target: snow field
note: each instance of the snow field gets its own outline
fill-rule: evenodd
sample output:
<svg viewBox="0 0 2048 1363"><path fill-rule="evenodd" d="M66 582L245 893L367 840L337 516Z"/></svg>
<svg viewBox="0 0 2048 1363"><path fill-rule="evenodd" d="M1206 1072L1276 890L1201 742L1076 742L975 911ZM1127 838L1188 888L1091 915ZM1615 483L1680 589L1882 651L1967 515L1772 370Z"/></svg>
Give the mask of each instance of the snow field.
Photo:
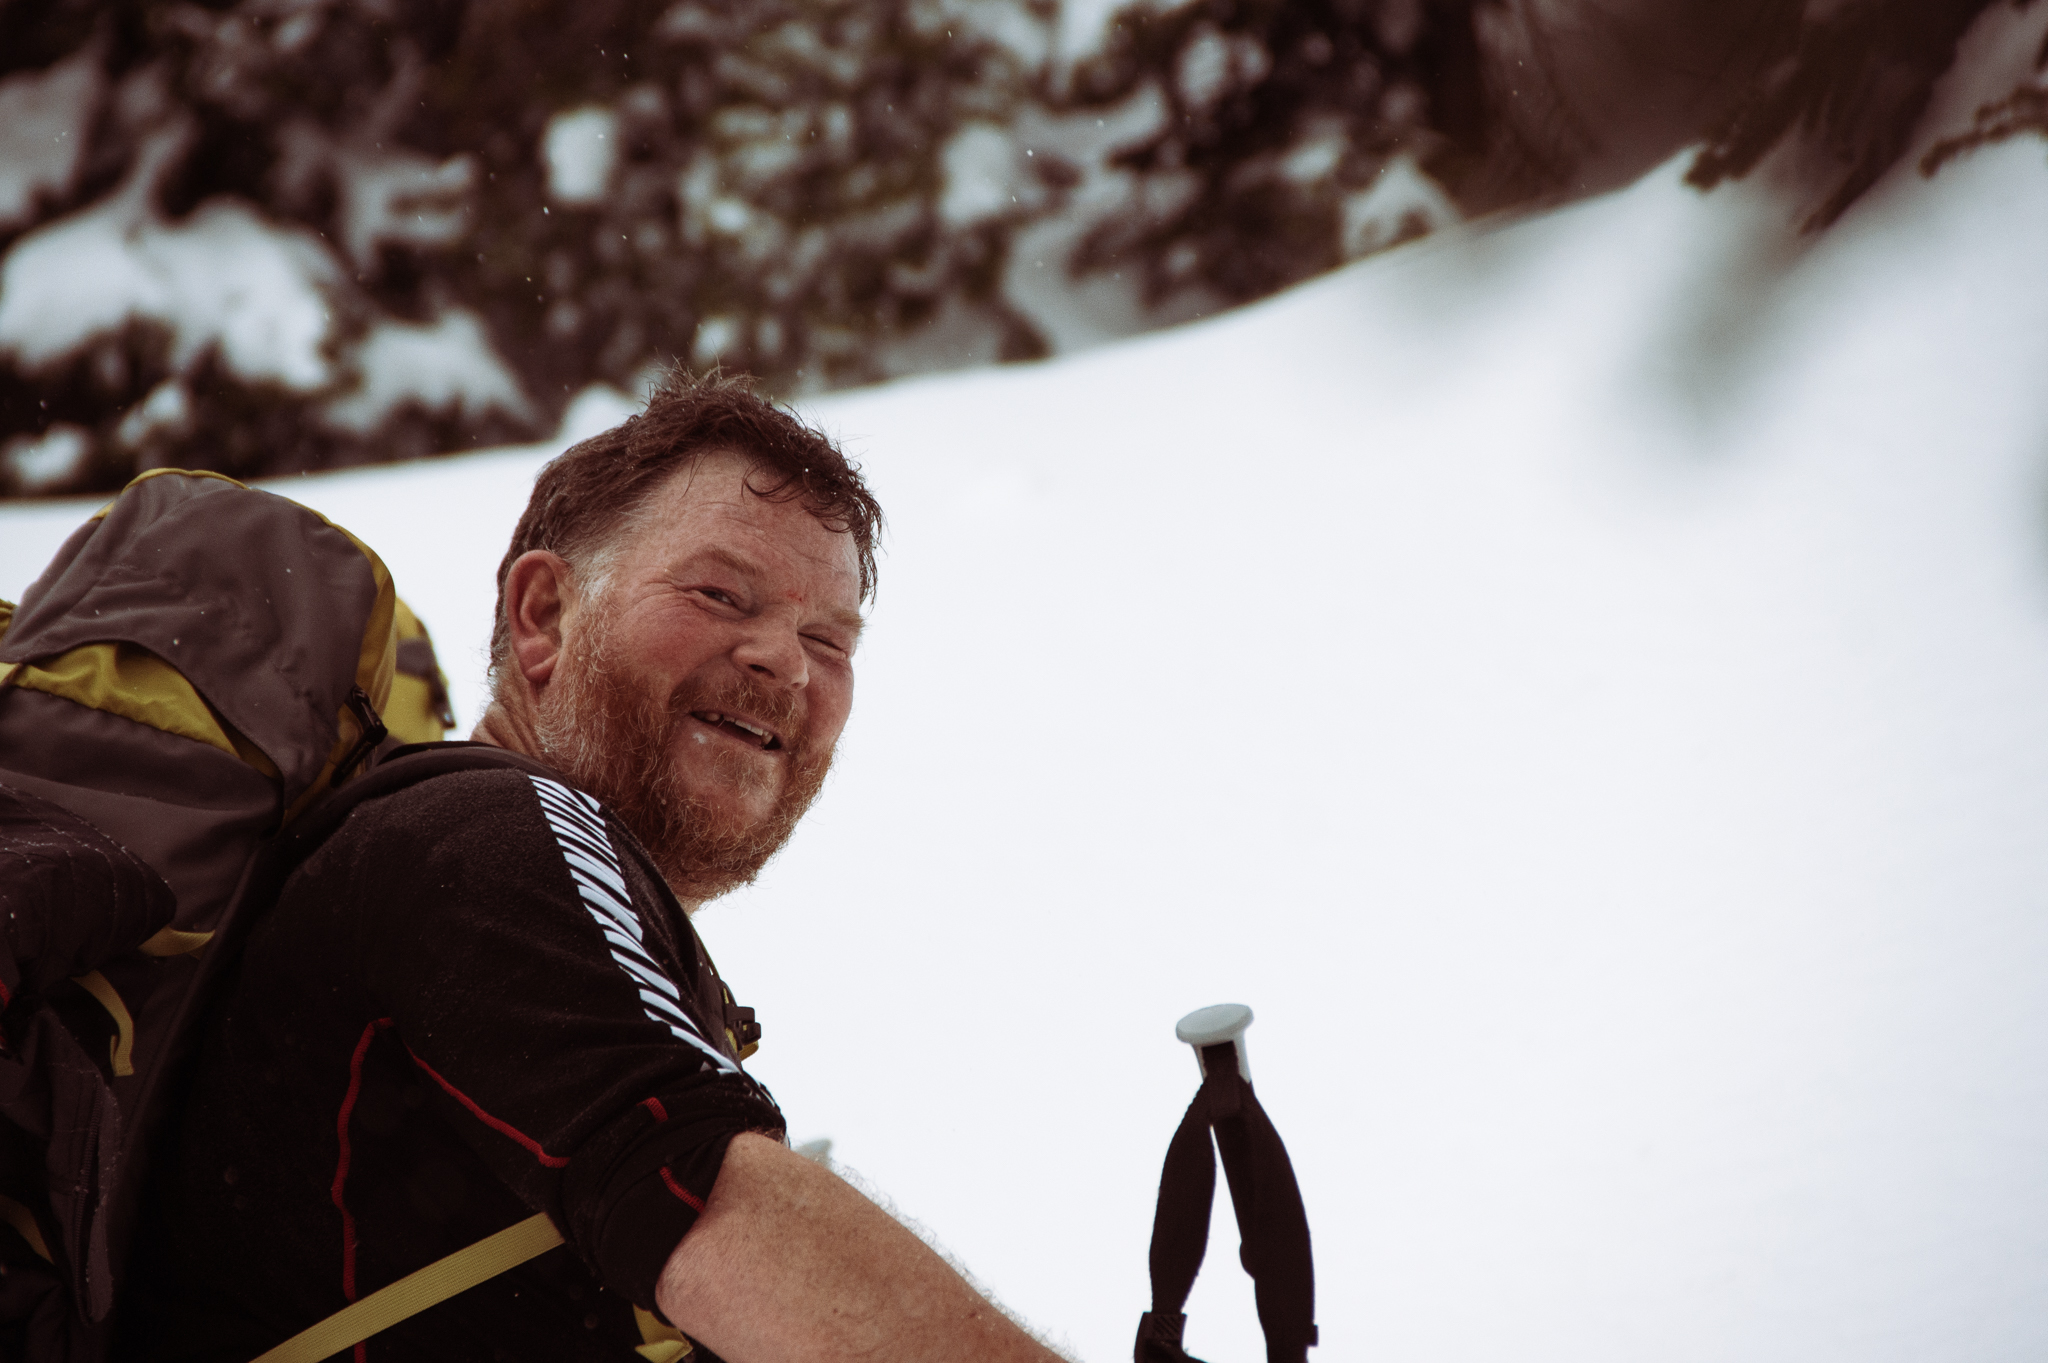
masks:
<svg viewBox="0 0 2048 1363"><path fill-rule="evenodd" d="M821 1135L1016 1309L1097 1363L1123 1357L1148 1294L1144 1256L1160 1160L1197 1075L1170 1027L1190 1007L1243 1000L1258 1092L1292 1150L1316 1239L1323 1359L1448 1362L2025 1360L2048 1351L2048 837L2048 521L2043 521L2048 269L2036 247L2048 200L2038 146L2015 143L1885 187L1818 243L1790 241L1784 205L1753 184L1698 197L1672 164L1626 192L1512 225L1448 232L1233 315L1048 364L898 383L807 405L865 464L892 521L854 717L828 792L783 859L698 926L767 1037L753 1068L778 1093L798 1141ZM438 639L465 726L479 714L494 569L537 464L558 444L280 484L375 545ZM1226 1211L1191 1306L1190 1349L1215 1363L1262 1356ZM0 594L16 595L87 505L0 507ZM592 430L623 411L590 394L570 422Z"/></svg>

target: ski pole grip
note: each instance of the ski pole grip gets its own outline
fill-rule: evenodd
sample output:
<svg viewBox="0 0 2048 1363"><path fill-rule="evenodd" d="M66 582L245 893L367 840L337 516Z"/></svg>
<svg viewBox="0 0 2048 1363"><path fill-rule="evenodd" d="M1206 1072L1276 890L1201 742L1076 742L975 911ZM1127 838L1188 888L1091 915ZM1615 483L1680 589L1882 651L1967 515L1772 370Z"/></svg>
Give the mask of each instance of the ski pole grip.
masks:
<svg viewBox="0 0 2048 1363"><path fill-rule="evenodd" d="M1248 1083L1251 1079L1247 1050L1243 1035L1253 1020L1253 1012L1247 1005L1224 1003L1198 1009L1186 1015L1175 1025L1176 1038L1194 1049L1198 1065L1205 1078L1207 1073L1203 1052L1205 1047L1230 1043L1234 1046L1240 1077Z"/></svg>

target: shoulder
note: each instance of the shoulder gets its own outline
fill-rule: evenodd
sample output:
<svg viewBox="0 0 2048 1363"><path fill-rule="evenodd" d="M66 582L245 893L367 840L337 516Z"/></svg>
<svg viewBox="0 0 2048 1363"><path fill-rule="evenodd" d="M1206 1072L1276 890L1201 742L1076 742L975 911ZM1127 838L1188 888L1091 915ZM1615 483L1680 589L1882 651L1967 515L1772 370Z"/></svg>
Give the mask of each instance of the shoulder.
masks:
<svg viewBox="0 0 2048 1363"><path fill-rule="evenodd" d="M544 779L515 768L493 767L438 774L366 800L354 808L330 842L368 835L396 836L408 841L495 829L505 833L525 823L537 833L545 830L536 785Z"/></svg>
<svg viewBox="0 0 2048 1363"><path fill-rule="evenodd" d="M298 831L301 850L295 857L301 873L329 871L412 880L424 871L490 879L535 873L546 862L560 863L559 840L543 800L577 799L566 784L535 762L518 765L466 766L451 770L413 769L399 773L382 767L347 789L336 805L314 812L314 824Z"/></svg>
<svg viewBox="0 0 2048 1363"><path fill-rule="evenodd" d="M409 883L428 877L443 887L460 880L473 890L510 881L579 897L622 901L610 907L680 913L651 859L604 805L540 763L522 759L515 764L403 773L381 768L370 775L368 788L356 792L353 807L301 864L300 874L321 878L333 874ZM381 779L396 787L380 793L374 784Z"/></svg>
<svg viewBox="0 0 2048 1363"><path fill-rule="evenodd" d="M620 894L638 877L625 872L626 866L652 867L644 853L598 800L536 762L512 766L489 766L436 773L362 800L323 844L314 859L361 864L365 859L403 875L431 866L489 880L532 875L546 867L580 882L592 873Z"/></svg>

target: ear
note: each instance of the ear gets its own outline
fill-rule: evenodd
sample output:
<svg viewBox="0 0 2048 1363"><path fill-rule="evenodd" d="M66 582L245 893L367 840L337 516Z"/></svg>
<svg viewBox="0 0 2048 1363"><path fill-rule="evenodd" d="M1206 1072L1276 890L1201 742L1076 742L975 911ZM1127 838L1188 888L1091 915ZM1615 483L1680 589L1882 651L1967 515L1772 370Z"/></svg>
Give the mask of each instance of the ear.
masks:
<svg viewBox="0 0 2048 1363"><path fill-rule="evenodd" d="M513 666L532 688L541 686L550 678L561 653L563 612L569 588L570 565L556 554L543 550L531 550L515 560L506 578L505 597Z"/></svg>

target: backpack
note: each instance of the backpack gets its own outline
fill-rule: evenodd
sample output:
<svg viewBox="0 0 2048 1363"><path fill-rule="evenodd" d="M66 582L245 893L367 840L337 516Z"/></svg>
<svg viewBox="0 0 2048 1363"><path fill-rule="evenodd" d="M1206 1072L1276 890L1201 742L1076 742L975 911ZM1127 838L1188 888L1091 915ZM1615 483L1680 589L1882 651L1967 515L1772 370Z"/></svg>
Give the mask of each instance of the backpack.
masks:
<svg viewBox="0 0 2048 1363"><path fill-rule="evenodd" d="M398 602L388 570L368 547L312 510L216 474L161 470L143 475L70 537L16 609L0 609L0 1299L0 1363L96 1363L104 1357L153 1137L164 1118L191 1023L227 956L225 934L278 891L292 861L286 837L310 807L345 784L388 738L380 711L392 702L395 674L415 683L413 738L446 721L446 688L430 653L401 643L399 622L426 636Z"/></svg>
<svg viewBox="0 0 2048 1363"><path fill-rule="evenodd" d="M455 726L446 676L439 668L428 629L402 599L397 599L394 613L395 667L389 699L379 710L392 740L401 746L442 741Z"/></svg>

